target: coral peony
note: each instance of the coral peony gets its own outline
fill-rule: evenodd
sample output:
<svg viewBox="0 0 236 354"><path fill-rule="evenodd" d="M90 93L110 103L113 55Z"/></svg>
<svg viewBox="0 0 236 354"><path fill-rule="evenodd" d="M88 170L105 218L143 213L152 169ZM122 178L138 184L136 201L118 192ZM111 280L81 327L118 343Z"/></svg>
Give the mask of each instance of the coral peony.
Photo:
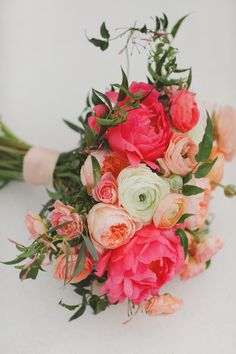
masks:
<svg viewBox="0 0 236 354"><path fill-rule="evenodd" d="M134 237L125 245L114 250L108 252L100 257L97 266L97 273L100 277L104 273L107 268L108 272L108 278L102 292L108 294L109 300L112 304L117 301L122 302L127 296L133 303L138 304L149 297L156 295L161 287L167 282L171 280L182 269L184 262L184 253L178 236L176 236L174 229L164 230L157 229L151 224L137 231Z"/></svg>

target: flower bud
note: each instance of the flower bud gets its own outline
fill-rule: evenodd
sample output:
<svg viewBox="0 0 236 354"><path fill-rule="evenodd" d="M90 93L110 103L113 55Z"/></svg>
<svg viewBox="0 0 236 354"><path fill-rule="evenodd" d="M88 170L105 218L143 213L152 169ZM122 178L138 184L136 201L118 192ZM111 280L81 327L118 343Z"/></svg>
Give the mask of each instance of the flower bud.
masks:
<svg viewBox="0 0 236 354"><path fill-rule="evenodd" d="M183 181L182 177L177 175L174 175L169 178L170 187L172 191L177 191L183 187Z"/></svg>
<svg viewBox="0 0 236 354"><path fill-rule="evenodd" d="M224 192L225 196L230 197L232 197L236 195L236 185L228 184L230 185L226 185L224 188Z"/></svg>

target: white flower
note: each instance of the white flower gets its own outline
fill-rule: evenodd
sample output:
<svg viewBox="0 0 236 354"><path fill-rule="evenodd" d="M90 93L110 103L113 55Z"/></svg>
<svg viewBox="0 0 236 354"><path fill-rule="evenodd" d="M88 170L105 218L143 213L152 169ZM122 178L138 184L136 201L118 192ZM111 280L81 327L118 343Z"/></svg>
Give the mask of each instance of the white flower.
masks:
<svg viewBox="0 0 236 354"><path fill-rule="evenodd" d="M134 219L143 223L147 224L151 222L154 212L161 199L166 195L170 193L170 188L169 183L164 180L155 173L150 170L150 168L143 164L140 164L138 168L128 167L121 171L119 175L117 180L118 184L118 194L119 202L130 214Z"/></svg>

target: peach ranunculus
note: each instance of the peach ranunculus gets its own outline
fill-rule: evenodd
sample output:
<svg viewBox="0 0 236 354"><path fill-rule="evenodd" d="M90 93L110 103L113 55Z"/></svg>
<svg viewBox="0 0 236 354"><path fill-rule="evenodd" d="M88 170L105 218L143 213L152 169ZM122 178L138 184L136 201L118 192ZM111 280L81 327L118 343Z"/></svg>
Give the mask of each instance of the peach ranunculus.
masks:
<svg viewBox="0 0 236 354"><path fill-rule="evenodd" d="M216 108L213 117L213 121L215 126L216 134L216 138L218 145L218 150L224 154L226 160L231 160L236 154L236 110L230 106L226 106L221 108Z"/></svg>
<svg viewBox="0 0 236 354"><path fill-rule="evenodd" d="M200 113L196 102L194 98L195 94L191 92L184 88L183 89L176 91L171 98L170 114L173 126L178 130L182 132L187 132L193 128L198 122Z"/></svg>
<svg viewBox="0 0 236 354"><path fill-rule="evenodd" d="M117 202L118 194L118 188L116 180L112 174L111 172L106 172L101 178L97 185L92 191L92 195L95 200L98 201L108 204L114 204Z"/></svg>
<svg viewBox="0 0 236 354"><path fill-rule="evenodd" d="M153 297L149 300L144 301L142 305L142 307L149 316L153 316L162 315L172 314L178 310L181 306L183 302L182 300L169 294L163 294L165 295L155 296Z"/></svg>
<svg viewBox="0 0 236 354"><path fill-rule="evenodd" d="M31 212L28 212L25 218L26 226L31 236L31 238L36 238L46 233L47 232L47 228L42 219L40 216L35 214Z"/></svg>
<svg viewBox="0 0 236 354"><path fill-rule="evenodd" d="M156 210L153 217L153 222L155 226L155 227L160 228L165 228L164 229L173 227L178 221L184 213L185 211L185 199L183 195L176 193L173 193L166 195L161 201Z"/></svg>
<svg viewBox="0 0 236 354"><path fill-rule="evenodd" d="M192 178L189 184L192 185L199 187L205 190L204 192L199 194L186 197L186 206L185 213L190 214L194 214L188 218L184 221L184 224L186 228L194 230L194 229L201 228L204 224L206 220L208 215L209 205L211 194L211 190L209 180L208 178L199 178L201 179Z"/></svg>
<svg viewBox="0 0 236 354"><path fill-rule="evenodd" d="M69 223L57 229L56 231L58 235L65 235L69 238L73 238L79 235L83 232L83 222L81 218L77 213L73 213L74 208L68 205L63 204L61 201L57 200L54 204L54 209L51 213L50 215L50 219L52 226L53 227L57 227L60 225L67 223Z"/></svg>
<svg viewBox="0 0 236 354"><path fill-rule="evenodd" d="M211 236L206 238L202 241L198 243L194 241L191 242L191 248L189 251L189 259L183 267L180 273L181 280L187 280L201 273L206 270L207 263L217 254L219 250L221 250L223 246L223 242L215 237Z"/></svg>
<svg viewBox="0 0 236 354"><path fill-rule="evenodd" d="M217 146L215 146L212 151L211 156L212 161L216 156L217 158L217 159L211 170L206 177L208 178L211 184L212 189L214 189L215 188L217 184L221 183L221 182L223 178L224 172L225 158L223 153L219 152L218 151Z"/></svg>
<svg viewBox="0 0 236 354"><path fill-rule="evenodd" d="M88 223L88 227L92 241L99 252L104 248L107 249L114 249L121 246L125 244L134 236L136 229L135 224L131 217L126 210L120 207L101 203L97 204L89 211L87 219Z"/></svg>
<svg viewBox="0 0 236 354"><path fill-rule="evenodd" d="M163 158L157 160L164 171L164 175L168 177L173 173L182 176L186 175L193 170L196 164L195 156L198 152L198 148L197 146L188 135L180 133L174 134L166 151Z"/></svg>
<svg viewBox="0 0 236 354"><path fill-rule="evenodd" d="M77 283L87 278L90 273L92 272L93 268L93 263L90 257L88 255L86 258L85 264L83 269L80 273L73 277L73 272L74 272L77 261L78 255L77 255L73 253L72 254L68 256L68 265L66 281L72 283ZM54 268L54 278L60 280L65 280L66 272L66 256L67 255L63 254L57 258Z"/></svg>

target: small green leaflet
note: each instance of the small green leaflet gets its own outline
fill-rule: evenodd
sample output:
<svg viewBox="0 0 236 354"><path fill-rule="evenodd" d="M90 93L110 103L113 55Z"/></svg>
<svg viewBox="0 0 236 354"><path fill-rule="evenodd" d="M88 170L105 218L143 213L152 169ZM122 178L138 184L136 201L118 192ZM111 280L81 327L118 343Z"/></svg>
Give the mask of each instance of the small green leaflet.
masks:
<svg viewBox="0 0 236 354"><path fill-rule="evenodd" d="M185 184L189 182L192 178L192 172L189 173L189 174L183 177L183 183Z"/></svg>
<svg viewBox="0 0 236 354"><path fill-rule="evenodd" d="M194 215L195 214L187 213L185 214L183 214L181 218L178 220L177 224L181 224L182 223L188 218Z"/></svg>
<svg viewBox="0 0 236 354"><path fill-rule="evenodd" d="M82 304L79 309L79 310L74 313L74 315L68 320L70 321L74 320L80 317L81 316L82 316L86 309L86 305L84 304Z"/></svg>
<svg viewBox="0 0 236 354"><path fill-rule="evenodd" d="M46 189L47 193L48 194L50 198L54 200L61 199L62 197L59 193L50 191L51 190Z"/></svg>
<svg viewBox="0 0 236 354"><path fill-rule="evenodd" d="M72 278L79 274L83 269L85 264L86 258L86 249L84 241L81 245L81 247L78 256L75 268L73 273Z"/></svg>
<svg viewBox="0 0 236 354"><path fill-rule="evenodd" d="M190 68L189 71L189 73L186 84L187 88L188 90L190 86L191 86L192 78L192 68Z"/></svg>
<svg viewBox="0 0 236 354"><path fill-rule="evenodd" d="M94 183L94 187L96 186L99 180L101 175L101 171L99 163L95 157L91 155L92 165L93 169Z"/></svg>
<svg viewBox="0 0 236 354"><path fill-rule="evenodd" d="M84 130L82 128L75 124L65 119L62 120L66 123L66 125L76 132L82 134L84 134Z"/></svg>
<svg viewBox="0 0 236 354"><path fill-rule="evenodd" d="M197 155L196 156L196 161L199 162L206 162L209 158L212 150L213 144L213 128L211 119L208 112L207 113L207 124L205 132L203 138L202 142L199 145L199 151Z"/></svg>
<svg viewBox="0 0 236 354"><path fill-rule="evenodd" d="M106 22L103 22L100 28L100 33L103 38L108 39L110 38L110 35L105 23Z"/></svg>
<svg viewBox="0 0 236 354"><path fill-rule="evenodd" d="M62 302L62 300L60 300L59 305L65 308L70 311L72 311L79 307L79 305L69 305Z"/></svg>
<svg viewBox="0 0 236 354"><path fill-rule="evenodd" d="M186 258L188 254L188 239L184 230L180 229L177 229L175 234L179 236L181 241L181 245L182 245L184 249L184 253L185 257Z"/></svg>
<svg viewBox="0 0 236 354"><path fill-rule="evenodd" d="M97 261L98 259L97 251L96 250L94 246L88 237L83 234L82 235L83 239L86 245L86 247L94 260Z"/></svg>
<svg viewBox="0 0 236 354"><path fill-rule="evenodd" d="M217 156L213 161L205 163L204 163L198 167L197 172L196 170L195 177L197 178L201 178L206 176L211 170L218 158Z"/></svg>
<svg viewBox="0 0 236 354"><path fill-rule="evenodd" d="M201 188L193 185L184 185L182 189L182 194L185 196L190 196L202 193L204 192L204 189Z"/></svg>
<svg viewBox="0 0 236 354"><path fill-rule="evenodd" d="M97 47L98 47L103 51L104 51L109 47L109 43L110 42L106 41L100 39L94 38L90 38L92 39L88 39L90 43L91 43Z"/></svg>
<svg viewBox="0 0 236 354"><path fill-rule="evenodd" d="M171 31L171 34L174 39L180 27L183 22L189 15L189 14L186 15L182 17L182 18L177 21L177 22L173 27Z"/></svg>
<svg viewBox="0 0 236 354"><path fill-rule="evenodd" d="M122 67L121 66L122 76L122 81L121 86L126 89L128 90L129 85L128 83L128 79ZM122 90L120 89L118 97L118 102L123 101L125 99L126 95L126 93Z"/></svg>
<svg viewBox="0 0 236 354"><path fill-rule="evenodd" d="M205 265L206 269L208 269L209 268L211 264L211 260L210 260L206 262Z"/></svg>

